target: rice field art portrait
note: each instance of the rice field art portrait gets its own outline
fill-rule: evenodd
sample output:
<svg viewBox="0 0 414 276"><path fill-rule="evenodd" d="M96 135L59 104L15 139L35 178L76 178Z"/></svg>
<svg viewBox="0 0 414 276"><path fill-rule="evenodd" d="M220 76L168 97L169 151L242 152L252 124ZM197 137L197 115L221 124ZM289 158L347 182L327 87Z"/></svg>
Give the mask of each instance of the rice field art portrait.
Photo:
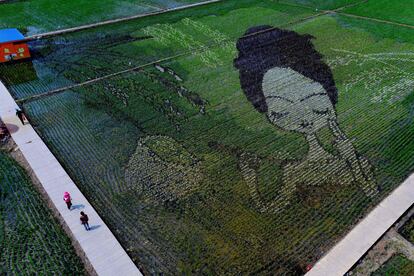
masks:
<svg viewBox="0 0 414 276"><path fill-rule="evenodd" d="M306 138L308 149L307 155L300 160L280 160L280 166L283 171L280 178L272 180L279 182L279 190L275 192L276 196L271 200L264 200L258 188L258 179L257 172L260 166L260 158L251 153L241 152L239 156L239 166L243 177L249 188L250 195L254 203L261 212L275 213L283 211L296 196L304 196L297 192L304 189L310 192L317 186L319 190L330 185L338 186L355 185L368 197L374 197L378 192L372 168L368 160L359 154L355 149L350 139L343 133L338 124L335 107L338 101L338 93L331 69L323 60L322 56L314 47L311 41L313 37L309 35L301 35L292 31L275 28L271 26L257 26L249 29L237 42L238 57L234 61L234 66L238 69L241 87L247 99L259 113L264 113L271 124L283 131L298 132ZM324 128L328 129L333 137L332 144L333 151L326 150L318 140L317 133Z"/></svg>

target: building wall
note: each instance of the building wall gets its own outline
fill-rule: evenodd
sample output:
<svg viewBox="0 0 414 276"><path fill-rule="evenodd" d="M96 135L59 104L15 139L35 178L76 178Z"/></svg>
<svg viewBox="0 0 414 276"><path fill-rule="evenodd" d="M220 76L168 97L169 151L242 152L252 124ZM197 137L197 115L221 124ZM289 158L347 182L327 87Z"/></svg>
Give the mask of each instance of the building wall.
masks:
<svg viewBox="0 0 414 276"><path fill-rule="evenodd" d="M30 54L29 49L26 43L2 43L4 44L0 44L0 62L6 62L10 60L11 56L13 60L18 60L31 57L30 56Z"/></svg>

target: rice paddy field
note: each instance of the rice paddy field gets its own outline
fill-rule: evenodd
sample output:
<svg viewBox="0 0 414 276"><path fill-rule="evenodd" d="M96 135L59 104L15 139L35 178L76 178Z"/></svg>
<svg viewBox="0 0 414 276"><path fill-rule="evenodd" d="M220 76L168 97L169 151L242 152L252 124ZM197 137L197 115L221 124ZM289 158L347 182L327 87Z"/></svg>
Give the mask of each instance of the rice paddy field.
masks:
<svg viewBox="0 0 414 276"><path fill-rule="evenodd" d="M351 0L280 0L278 2L303 6L313 8L313 9L330 10L341 8L346 6L351 5L357 4L362 2L366 2L367 1Z"/></svg>
<svg viewBox="0 0 414 276"><path fill-rule="evenodd" d="M95 0L80 0L68 1L60 0L56 1L40 0L25 0L9 1L0 2L0 28L18 28L30 35L89 24L139 14L149 13L196 3L203 0L124 0L120 1L110 0L99 1Z"/></svg>
<svg viewBox="0 0 414 276"><path fill-rule="evenodd" d="M69 239L53 216L52 213L45 204L23 169L10 157L4 152L0 150L0 271L0 275L86 275L83 265L75 252Z"/></svg>
<svg viewBox="0 0 414 276"><path fill-rule="evenodd" d="M414 243L414 217L411 217L406 224L402 227L401 231L400 231L404 238L405 238L412 243Z"/></svg>
<svg viewBox="0 0 414 276"><path fill-rule="evenodd" d="M19 100L35 128L144 273L151 274L245 274L286 275L303 274L307 265L314 263L414 170L414 29L345 16L338 13L321 13L310 7L319 1L293 1L288 2L242 0L224 2L178 12L111 25L30 42L34 58L29 62L0 66L0 75L14 97ZM332 1L325 8L337 8L352 1Z"/></svg>
<svg viewBox="0 0 414 276"><path fill-rule="evenodd" d="M380 268L374 273L371 275L376 276L392 276L407 275L411 275L414 270L414 262L408 259L401 255L395 255Z"/></svg>
<svg viewBox="0 0 414 276"><path fill-rule="evenodd" d="M379 0L377 1L367 1L358 5L344 9L344 12L362 16L366 16L368 17L391 21L404 24L413 25L414 23L414 1L393 1Z"/></svg>

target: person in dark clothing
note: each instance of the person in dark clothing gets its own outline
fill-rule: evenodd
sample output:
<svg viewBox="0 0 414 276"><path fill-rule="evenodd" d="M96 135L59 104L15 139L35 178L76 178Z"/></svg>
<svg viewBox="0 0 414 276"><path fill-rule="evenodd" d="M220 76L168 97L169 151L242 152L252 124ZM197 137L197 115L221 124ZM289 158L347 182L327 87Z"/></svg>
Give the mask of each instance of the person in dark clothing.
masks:
<svg viewBox="0 0 414 276"><path fill-rule="evenodd" d="M88 220L89 220L87 215L82 211L81 213L80 211L80 216L81 214L80 218L81 224L83 224L86 230L89 231L90 229L88 222Z"/></svg>
<svg viewBox="0 0 414 276"><path fill-rule="evenodd" d="M23 125L27 124L28 122L28 121L24 113L20 109L16 109L16 116L19 118Z"/></svg>
<svg viewBox="0 0 414 276"><path fill-rule="evenodd" d="M2 143L4 139L5 140L8 137L9 133L7 128L4 126L0 126L0 140Z"/></svg>

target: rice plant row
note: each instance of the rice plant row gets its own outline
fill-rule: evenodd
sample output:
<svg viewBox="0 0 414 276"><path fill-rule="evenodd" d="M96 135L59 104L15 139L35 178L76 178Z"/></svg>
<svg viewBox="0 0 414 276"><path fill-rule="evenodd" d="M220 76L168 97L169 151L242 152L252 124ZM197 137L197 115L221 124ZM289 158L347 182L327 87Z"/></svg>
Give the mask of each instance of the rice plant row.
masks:
<svg viewBox="0 0 414 276"><path fill-rule="evenodd" d="M400 230L400 233L409 241L413 243L414 243L414 217L412 216Z"/></svg>
<svg viewBox="0 0 414 276"><path fill-rule="evenodd" d="M36 274L49 275L85 275L84 267L74 250L70 241L48 209L26 174L20 166L4 152L0 152L0 257L0 274L11 275L32 275Z"/></svg>
<svg viewBox="0 0 414 276"><path fill-rule="evenodd" d="M412 261L401 255L396 255L392 257L376 271L371 275L375 276L379 276L398 275L411 275L414 270L414 261Z"/></svg>
<svg viewBox="0 0 414 276"><path fill-rule="evenodd" d="M0 14L2 14L0 21L0 28L13 28L18 27L28 35L32 35L52 31L85 25L104 21L114 19L153 12L199 2L203 0L150 0L140 1L134 0L112 1L114 0L104 2L95 0L89 1L78 0L69 2L65 1L59 1L53 2L41 0L30 0L28 1L4 1L0 6Z"/></svg>

